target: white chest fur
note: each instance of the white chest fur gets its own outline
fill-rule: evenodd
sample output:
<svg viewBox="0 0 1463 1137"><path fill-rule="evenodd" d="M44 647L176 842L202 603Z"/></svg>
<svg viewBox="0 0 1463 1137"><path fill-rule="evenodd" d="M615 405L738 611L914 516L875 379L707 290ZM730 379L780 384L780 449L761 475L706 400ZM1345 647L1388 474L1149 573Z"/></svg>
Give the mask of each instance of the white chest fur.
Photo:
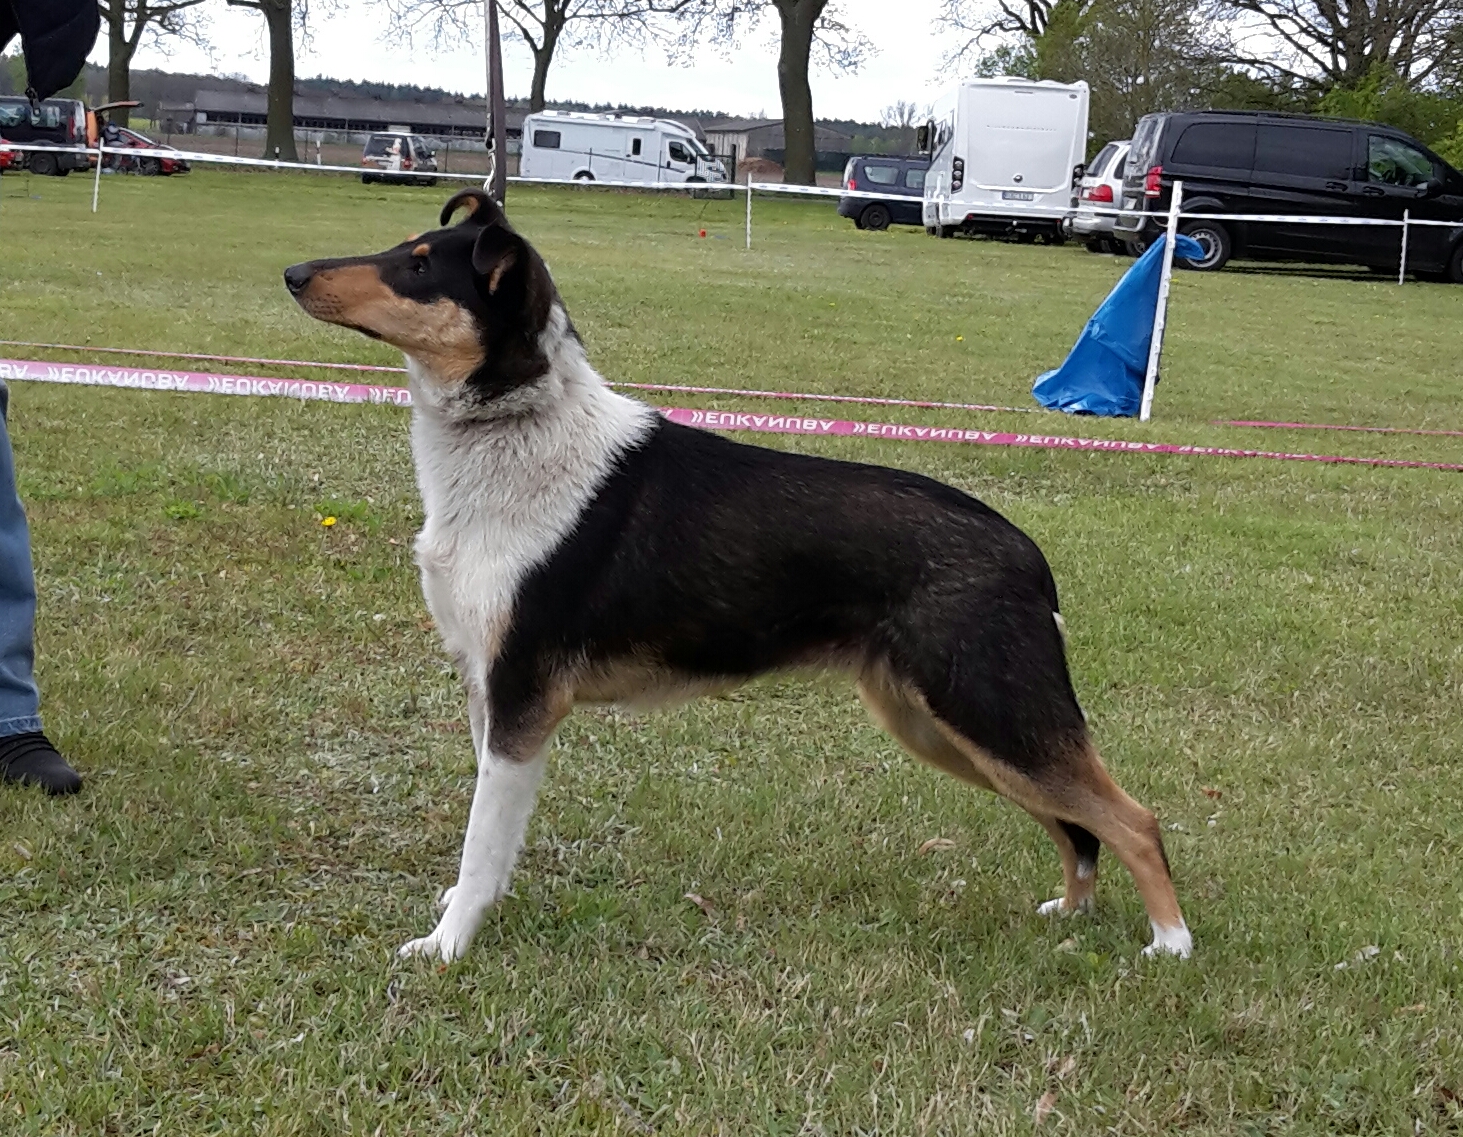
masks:
<svg viewBox="0 0 1463 1137"><path fill-rule="evenodd" d="M654 425L653 410L609 390L572 340L559 339L551 371L531 389L515 394L512 412L489 417L465 417L456 411L440 385L409 358L413 392L412 448L426 519L415 546L425 598L445 644L470 689L482 690L508 625L517 591L525 576L563 542L621 454L641 440Z"/></svg>

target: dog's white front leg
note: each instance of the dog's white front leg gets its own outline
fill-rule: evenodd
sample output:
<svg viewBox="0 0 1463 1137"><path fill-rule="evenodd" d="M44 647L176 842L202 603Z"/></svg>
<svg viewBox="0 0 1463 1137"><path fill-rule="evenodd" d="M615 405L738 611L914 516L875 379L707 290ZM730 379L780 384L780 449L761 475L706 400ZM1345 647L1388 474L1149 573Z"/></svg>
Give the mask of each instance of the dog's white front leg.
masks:
<svg viewBox="0 0 1463 1137"><path fill-rule="evenodd" d="M468 823L457 884L445 894L446 907L435 930L429 936L406 943L398 951L401 956L425 955L450 963L464 955L490 907L507 891L512 870L521 846L547 760L547 746L524 762L491 752L485 733L479 752L477 779Z"/></svg>

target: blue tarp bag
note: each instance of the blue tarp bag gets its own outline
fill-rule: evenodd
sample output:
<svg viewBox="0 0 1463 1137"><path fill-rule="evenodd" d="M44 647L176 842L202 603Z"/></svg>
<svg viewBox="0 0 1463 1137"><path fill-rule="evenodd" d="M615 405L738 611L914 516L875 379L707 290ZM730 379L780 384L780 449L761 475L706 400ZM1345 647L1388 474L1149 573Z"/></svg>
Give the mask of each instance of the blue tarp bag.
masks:
<svg viewBox="0 0 1463 1137"><path fill-rule="evenodd" d="M1064 363L1058 369L1039 375L1031 391L1041 405L1070 413L1109 416L1135 416L1139 413L1161 274L1165 236L1160 236L1123 276L1094 313ZM1175 247L1175 257L1202 260L1205 252L1196 240L1179 234Z"/></svg>

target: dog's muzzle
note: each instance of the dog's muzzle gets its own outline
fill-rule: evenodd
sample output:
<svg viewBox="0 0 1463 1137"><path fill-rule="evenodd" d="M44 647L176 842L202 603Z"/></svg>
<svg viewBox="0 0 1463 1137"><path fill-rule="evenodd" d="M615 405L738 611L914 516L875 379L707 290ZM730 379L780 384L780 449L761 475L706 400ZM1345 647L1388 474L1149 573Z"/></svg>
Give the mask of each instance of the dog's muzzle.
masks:
<svg viewBox="0 0 1463 1137"><path fill-rule="evenodd" d="M315 271L312 265L308 263L302 263L291 266L284 271L284 282L287 289L292 295L297 297L303 292L315 275Z"/></svg>

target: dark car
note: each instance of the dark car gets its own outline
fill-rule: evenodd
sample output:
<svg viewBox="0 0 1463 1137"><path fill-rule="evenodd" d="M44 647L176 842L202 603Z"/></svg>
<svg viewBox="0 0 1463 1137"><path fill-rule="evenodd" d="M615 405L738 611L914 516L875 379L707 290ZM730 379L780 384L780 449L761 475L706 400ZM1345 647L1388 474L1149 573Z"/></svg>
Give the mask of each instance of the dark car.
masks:
<svg viewBox="0 0 1463 1137"><path fill-rule="evenodd" d="M890 223L923 226L922 211L924 180L930 163L928 157L878 156L854 156L847 161L843 177L843 189L888 195L877 198L842 196L839 201L838 214L852 219L859 229L884 230Z"/></svg>
<svg viewBox="0 0 1463 1137"><path fill-rule="evenodd" d="M1182 212L1337 217L1401 222L1405 209L1413 220L1446 221L1459 226L1418 226L1409 228L1407 264L1416 273L1463 282L1463 175L1403 131L1376 123L1268 113L1208 111L1152 114L1139 120L1123 180L1123 209L1141 212L1119 216L1113 236L1140 249L1162 232L1175 179L1184 181ZM1188 267L1218 270L1234 255L1264 260L1363 264L1380 270L1398 267L1403 232L1395 225L1326 224L1193 219L1179 225L1205 249L1205 257Z"/></svg>
<svg viewBox="0 0 1463 1137"><path fill-rule="evenodd" d="M44 99L33 109L28 98L20 96L0 96L0 137L21 148L30 143L50 147L85 147L87 143L87 113L84 104L78 100L66 98ZM11 166L25 165L35 174L63 176L74 170L87 170L91 160L85 152L72 153L40 150L22 150L23 158L12 157Z"/></svg>

